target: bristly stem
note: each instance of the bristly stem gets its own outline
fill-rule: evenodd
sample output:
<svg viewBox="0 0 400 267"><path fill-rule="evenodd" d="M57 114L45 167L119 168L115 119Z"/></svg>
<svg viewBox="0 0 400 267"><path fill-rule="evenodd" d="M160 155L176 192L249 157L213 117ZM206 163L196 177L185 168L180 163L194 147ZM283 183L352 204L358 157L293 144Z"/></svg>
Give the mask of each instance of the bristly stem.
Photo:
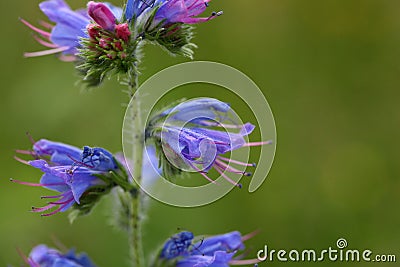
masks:
<svg viewBox="0 0 400 267"><path fill-rule="evenodd" d="M136 91L138 87L138 74L136 68L132 68L128 75L128 82L129 92L131 99L131 103L133 126L133 168L133 176L137 183L140 184L142 177L141 178L142 170L142 163L143 143L144 133L143 133L140 110L140 97ZM142 207L143 199L143 192L138 185L138 190L132 191L131 196L131 209L129 221L129 243L131 258L131 267L145 267L142 239L142 221L144 216Z"/></svg>

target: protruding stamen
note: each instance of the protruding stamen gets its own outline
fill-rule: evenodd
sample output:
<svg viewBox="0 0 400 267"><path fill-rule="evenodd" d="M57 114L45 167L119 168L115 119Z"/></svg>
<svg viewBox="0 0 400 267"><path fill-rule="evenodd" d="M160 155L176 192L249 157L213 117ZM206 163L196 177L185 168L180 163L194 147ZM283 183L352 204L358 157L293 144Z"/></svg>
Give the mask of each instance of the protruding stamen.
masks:
<svg viewBox="0 0 400 267"><path fill-rule="evenodd" d="M61 211L62 209L65 205L63 205L61 206L55 210L49 213L41 214L42 217L45 217L53 215Z"/></svg>
<svg viewBox="0 0 400 267"><path fill-rule="evenodd" d="M69 199L62 201L53 202L49 202L49 204L61 205L66 204L72 201L73 200L75 199L73 198L69 198Z"/></svg>
<svg viewBox="0 0 400 267"><path fill-rule="evenodd" d="M199 173L210 182L214 184L217 184L217 182L213 180L206 175L204 171L200 170L198 167L193 164L189 163L191 167L197 171Z"/></svg>
<svg viewBox="0 0 400 267"><path fill-rule="evenodd" d="M245 176L250 176L253 174L250 172L241 171L233 167L232 167L218 159L216 159L215 162L221 169L226 170L226 171L234 173L241 174Z"/></svg>
<svg viewBox="0 0 400 267"><path fill-rule="evenodd" d="M238 129L244 127L240 125L228 124L226 124L218 122L212 121L202 121L200 122L206 126L215 127L220 127L234 129Z"/></svg>
<svg viewBox="0 0 400 267"><path fill-rule="evenodd" d="M35 153L33 151L27 150L15 150L16 153L21 154L28 155L32 155Z"/></svg>
<svg viewBox="0 0 400 267"><path fill-rule="evenodd" d="M33 37L37 42L46 47L51 48L57 48L58 46L52 43L48 42L45 41L38 37L39 36L33 35Z"/></svg>
<svg viewBox="0 0 400 267"><path fill-rule="evenodd" d="M255 163L246 163L232 159L221 156L216 157L221 160L226 161L229 163L232 163L243 166L251 166L255 167Z"/></svg>
<svg viewBox="0 0 400 267"><path fill-rule="evenodd" d="M256 142L252 142L244 144L243 147L259 146L272 144L274 142L271 140L267 140L269 141Z"/></svg>
<svg viewBox="0 0 400 267"><path fill-rule="evenodd" d="M229 261L229 264L232 265L245 265L256 264L260 262L260 260L256 259L250 259L246 260L233 260Z"/></svg>
<svg viewBox="0 0 400 267"><path fill-rule="evenodd" d="M63 196L63 194L59 194L61 195L47 196L42 196L39 198L44 199L52 199L59 198Z"/></svg>
<svg viewBox="0 0 400 267"><path fill-rule="evenodd" d="M43 184L39 183L34 183L26 182L18 180L16 180L12 178L10 178L10 181L13 182L20 184L31 186L51 186L64 185L66 184L62 182L58 183Z"/></svg>
<svg viewBox="0 0 400 267"><path fill-rule="evenodd" d="M59 58L61 61L68 62L73 62L77 60L77 57L72 55L60 55Z"/></svg>
<svg viewBox="0 0 400 267"><path fill-rule="evenodd" d="M70 47L63 46L58 48L47 50L35 52L30 52L24 53L24 56L27 57L34 57L47 55L54 54L58 53L63 52L69 49Z"/></svg>
<svg viewBox="0 0 400 267"><path fill-rule="evenodd" d="M34 207L33 206L31 211L34 212L40 212L48 210L56 206L55 204L49 204L45 206L40 208Z"/></svg>
<svg viewBox="0 0 400 267"><path fill-rule="evenodd" d="M50 30L54 28L54 27L55 26L50 23L43 21L39 21L39 24L48 29L50 29Z"/></svg>
<svg viewBox="0 0 400 267"><path fill-rule="evenodd" d="M14 156L14 159L20 162L21 163L28 165L30 165L28 161L22 159L16 156Z"/></svg>
<svg viewBox="0 0 400 267"><path fill-rule="evenodd" d="M28 22L21 18L20 17L21 22L34 31L38 33L48 39L50 39L51 33L47 32L36 27L32 25Z"/></svg>
<svg viewBox="0 0 400 267"><path fill-rule="evenodd" d="M254 231L249 233L243 236L242 237L241 239L243 242L252 238L261 232L259 231L261 230L256 230Z"/></svg>
<svg viewBox="0 0 400 267"><path fill-rule="evenodd" d="M214 165L214 169L226 180L232 184L240 188L242 188L242 185L241 184L234 181L226 175L225 174L220 168L218 165Z"/></svg>

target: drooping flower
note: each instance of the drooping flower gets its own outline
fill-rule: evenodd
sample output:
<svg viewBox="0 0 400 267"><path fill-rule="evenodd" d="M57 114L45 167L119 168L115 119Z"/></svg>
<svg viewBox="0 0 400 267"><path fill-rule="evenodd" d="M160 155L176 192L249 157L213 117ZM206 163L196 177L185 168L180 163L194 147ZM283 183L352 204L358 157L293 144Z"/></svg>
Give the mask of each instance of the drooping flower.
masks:
<svg viewBox="0 0 400 267"><path fill-rule="evenodd" d="M55 199L42 208L32 208L32 212L45 212L53 209L53 211L42 214L42 216L49 216L61 211L65 211L75 204L77 208L85 212L89 211L99 196L108 192L117 183L115 178L122 171L118 163L110 152L102 148L93 148L85 146L83 150L69 145L43 139L34 143L32 151L17 150L18 153L31 155L36 159L28 161L15 157L21 162L39 169L44 173L41 178L40 183L30 183L11 179L14 182L31 186L39 186L61 193L56 195L41 197L44 199Z"/></svg>
<svg viewBox="0 0 400 267"><path fill-rule="evenodd" d="M234 123L230 117L231 110L228 104L215 99L207 98L201 98L182 103L175 107L166 110L155 116L150 121L146 133L146 137L156 141L163 156L164 173L167 177L171 169L173 174L178 169L185 171L197 171L209 181L215 183L206 173L213 168L224 178L229 182L241 188L241 186L226 175L225 172L237 173L241 175L250 176L251 173L239 170L229 165L234 164L241 166L255 166L255 163L246 163L222 156L226 153L247 146L258 146L271 143L271 141L250 143L246 142L244 137L250 134L256 127L248 122L242 125ZM235 129L239 129L239 132L230 132Z"/></svg>
<svg viewBox="0 0 400 267"><path fill-rule="evenodd" d="M49 19L53 23L41 22L44 29L37 28L25 20L21 19L22 22L39 35L34 35L34 37L37 41L44 46L50 48L49 50L29 53L25 53L25 56L30 57L61 53L60 59L64 61L74 61L78 59L77 57L78 49L80 46L80 39L89 37L86 31L86 27L90 24L90 18L85 9L72 10L64 0L49 0L38 4L41 10ZM106 5L116 14L114 15L122 15L122 10L109 4Z"/></svg>
<svg viewBox="0 0 400 267"><path fill-rule="evenodd" d="M256 234L253 233L243 236L237 231L205 238L201 238L196 242L192 241L198 238L194 237L193 233L186 231L177 234L168 239L165 243L160 254L160 259L166 261L174 263L174 266L181 267L228 267L232 265L244 265L257 263L258 259L253 259L243 260L240 251L243 251L245 247L243 242Z"/></svg>
<svg viewBox="0 0 400 267"><path fill-rule="evenodd" d="M33 248L28 257L24 259L27 264L31 267L96 267L85 253L75 254L75 250L72 249L66 253L63 253L55 249L47 247L47 246L42 244Z"/></svg>

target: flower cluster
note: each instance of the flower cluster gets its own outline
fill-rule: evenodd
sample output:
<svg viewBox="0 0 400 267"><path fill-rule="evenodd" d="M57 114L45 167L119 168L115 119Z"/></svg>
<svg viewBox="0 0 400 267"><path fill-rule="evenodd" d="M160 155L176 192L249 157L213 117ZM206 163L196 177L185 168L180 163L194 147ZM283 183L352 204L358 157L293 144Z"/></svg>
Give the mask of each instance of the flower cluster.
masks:
<svg viewBox="0 0 400 267"><path fill-rule="evenodd" d="M254 236L255 233L243 236L237 231L232 232L220 235L212 236L206 238L202 238L196 242L192 242L198 238L194 237L193 233L187 231L183 231L173 236L165 242L161 251L159 258L169 266L186 267L228 267L231 265L243 265L254 264L260 261L255 259L242 260L242 256L237 254L241 251L243 251L245 247L243 242Z"/></svg>
<svg viewBox="0 0 400 267"><path fill-rule="evenodd" d="M192 24L208 21L222 14L222 12L212 12L210 16L201 18L195 16L204 12L208 5L209 0L128 0L124 10L107 3L89 1L86 9L73 10L62 0L49 0L39 4L40 8L53 24L42 22L43 29L38 28L23 20L21 21L38 34L33 37L41 44L51 49L49 50L24 54L29 57L60 53L60 59L66 61L75 61L79 72L83 75L84 79L88 86L94 86L99 85L105 76L112 71L119 73L137 72L136 66L139 59L139 44L143 41L157 43L171 53L192 57L195 45L191 43L192 35Z"/></svg>
<svg viewBox="0 0 400 267"><path fill-rule="evenodd" d="M254 130L255 126L249 123L241 124L232 124L230 116L231 110L229 105L216 99L208 98L200 98L185 102L153 116L148 125L146 135L147 139L155 142L158 148L161 162L163 166L163 173L167 178L175 176L182 171L196 171L212 183L217 183L206 174L210 169L214 169L225 179L236 186L241 187L241 184L239 184L227 176L225 172L235 173L240 175L251 176L250 172L243 171L229 165L234 164L244 167L253 166L256 164L242 162L222 156L231 151L247 146L257 146L271 143L269 141L265 142L258 142L250 143L245 141L244 137L248 135ZM229 132L227 129L231 130L238 129L239 132Z"/></svg>
<svg viewBox="0 0 400 267"><path fill-rule="evenodd" d="M18 183L30 186L40 186L60 193L60 194L48 196L42 196L43 199L52 199L47 205L39 208L33 207L32 212L46 212L54 208L51 212L41 214L44 216L48 216L56 213L65 211L73 207L83 214L88 213L100 197L108 192L113 187L117 184L129 189L129 182L127 177L125 171L110 152L102 148L93 148L86 146L82 150L76 147L65 144L42 139L34 143L32 151L17 150L18 153L34 156L34 160L26 161L17 157L15 158L21 162L39 169L44 173L41 178L40 183L30 183L12 179L12 181Z"/></svg>
<svg viewBox="0 0 400 267"><path fill-rule="evenodd" d="M62 253L56 249L50 248L45 245L39 245L34 247L31 252L28 258L24 258L25 262L31 267L92 267L96 267L92 262L87 255L83 253L78 255L77 255L73 249L72 249L66 253Z"/></svg>

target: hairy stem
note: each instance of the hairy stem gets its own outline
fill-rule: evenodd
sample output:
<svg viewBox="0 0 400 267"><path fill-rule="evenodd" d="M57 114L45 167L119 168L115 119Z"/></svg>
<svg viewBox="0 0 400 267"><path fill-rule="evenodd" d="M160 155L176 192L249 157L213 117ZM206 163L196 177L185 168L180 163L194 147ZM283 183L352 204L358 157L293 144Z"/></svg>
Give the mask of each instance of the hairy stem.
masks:
<svg viewBox="0 0 400 267"><path fill-rule="evenodd" d="M140 111L140 97L137 92L135 92L138 87L138 75L136 69L132 69L128 75L129 79L128 84L131 98L133 127L133 174L132 174L135 180L138 184L141 184L143 143L143 130ZM142 240L142 229L143 211L142 207L143 197L143 192L138 185L137 190L131 191L131 212L129 220L129 240L131 259L131 267L145 267Z"/></svg>

